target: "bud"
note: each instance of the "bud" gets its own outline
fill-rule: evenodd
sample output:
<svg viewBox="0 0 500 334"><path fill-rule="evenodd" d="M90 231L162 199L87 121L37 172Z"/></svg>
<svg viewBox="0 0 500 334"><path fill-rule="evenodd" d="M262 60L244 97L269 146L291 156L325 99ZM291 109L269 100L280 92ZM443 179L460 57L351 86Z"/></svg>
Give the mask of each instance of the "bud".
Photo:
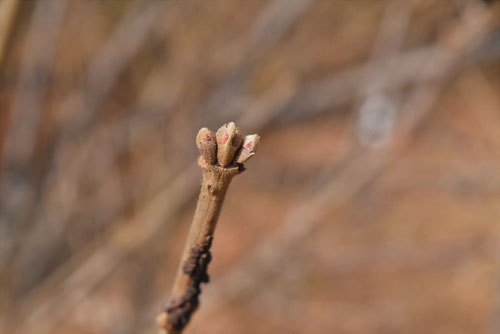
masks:
<svg viewBox="0 0 500 334"><path fill-rule="evenodd" d="M214 164L216 161L216 153L217 149L216 140L215 134L210 129L206 128L199 129L196 139L196 144L198 149L200 153L203 157L206 163L210 165Z"/></svg>
<svg viewBox="0 0 500 334"><path fill-rule="evenodd" d="M218 130L216 134L217 146L217 158L220 166L225 167L231 164L233 160L235 155L242 143L243 139L239 131L239 128L236 128L234 122L229 122L224 125Z"/></svg>
<svg viewBox="0 0 500 334"><path fill-rule="evenodd" d="M245 136L242 146L240 150L237 155L236 160L239 163L243 163L249 160L255 153L257 149L260 142L260 136L256 134L252 134L254 135L249 135Z"/></svg>

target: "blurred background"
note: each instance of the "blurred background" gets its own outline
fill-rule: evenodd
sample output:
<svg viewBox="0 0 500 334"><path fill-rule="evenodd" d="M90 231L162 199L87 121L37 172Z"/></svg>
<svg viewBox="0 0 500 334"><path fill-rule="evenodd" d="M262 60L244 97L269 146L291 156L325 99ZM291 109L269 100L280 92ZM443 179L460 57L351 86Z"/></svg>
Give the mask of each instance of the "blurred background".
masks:
<svg viewBox="0 0 500 334"><path fill-rule="evenodd" d="M259 152L247 165L247 171L233 180L218 225L210 268L211 283L202 287L201 305L185 333L500 333L500 3L493 1L461 0L188 0L118 1L76 0L0 1L0 169L0 332L22 334L69 333L84 334L155 333L155 317L166 303L194 210L201 177L193 138L203 125L215 130L227 121L235 121L244 134L259 133L262 138Z"/></svg>

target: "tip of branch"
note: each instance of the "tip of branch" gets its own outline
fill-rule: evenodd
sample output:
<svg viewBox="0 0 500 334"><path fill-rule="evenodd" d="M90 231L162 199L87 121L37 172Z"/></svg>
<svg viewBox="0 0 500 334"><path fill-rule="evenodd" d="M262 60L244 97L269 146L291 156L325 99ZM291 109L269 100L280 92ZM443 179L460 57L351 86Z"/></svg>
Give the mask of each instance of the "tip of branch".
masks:
<svg viewBox="0 0 500 334"><path fill-rule="evenodd" d="M230 122L225 124L220 128L216 131L217 147L217 159L220 166L225 167L231 164L234 159L236 153L243 142L243 138L240 132L239 128L236 127L234 122Z"/></svg>
<svg viewBox="0 0 500 334"><path fill-rule="evenodd" d="M219 128L216 133L217 143L219 145L223 145L227 143L231 143L231 141L235 134L238 129L236 127L234 122L228 122Z"/></svg>
<svg viewBox="0 0 500 334"><path fill-rule="evenodd" d="M218 129L215 135L209 128L203 128L199 130L196 140L196 144L205 162L209 165L213 165L217 163L221 167L225 168L232 165L241 164L249 159L254 155L260 140L260 136L256 135L249 135L244 138L240 133L240 129L236 127L235 122L228 122Z"/></svg>
<svg viewBox="0 0 500 334"><path fill-rule="evenodd" d="M196 144L198 149L200 153L203 157L207 164L211 165L215 163L217 158L216 154L217 148L216 141L216 137L214 133L209 128L205 128L200 129L196 138Z"/></svg>

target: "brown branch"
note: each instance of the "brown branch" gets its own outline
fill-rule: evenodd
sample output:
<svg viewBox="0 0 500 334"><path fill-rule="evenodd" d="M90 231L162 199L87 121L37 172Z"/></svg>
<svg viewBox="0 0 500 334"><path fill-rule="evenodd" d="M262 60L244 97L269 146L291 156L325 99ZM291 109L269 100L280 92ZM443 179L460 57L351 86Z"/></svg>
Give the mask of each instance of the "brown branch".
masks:
<svg viewBox="0 0 500 334"><path fill-rule="evenodd" d="M211 257L210 249L216 225L229 184L234 176L244 171L243 164L254 154L260 139L259 135L249 135L243 139L234 123L230 122L221 127L216 134L206 128L202 128L199 132L196 140L200 155L198 163L203 173L203 179L198 203L172 291L172 296L165 309L157 318L158 325L168 333L173 334L181 333L189 321L192 315L199 305L200 285L209 281L207 270Z"/></svg>

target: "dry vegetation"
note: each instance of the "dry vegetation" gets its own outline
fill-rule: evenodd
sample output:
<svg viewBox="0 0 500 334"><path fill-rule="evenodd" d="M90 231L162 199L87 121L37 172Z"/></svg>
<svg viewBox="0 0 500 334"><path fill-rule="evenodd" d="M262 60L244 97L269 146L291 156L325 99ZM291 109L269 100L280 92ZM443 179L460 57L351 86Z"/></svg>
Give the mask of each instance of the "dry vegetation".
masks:
<svg viewBox="0 0 500 334"><path fill-rule="evenodd" d="M0 332L19 334L74 334L154 333L156 315L165 306L193 214L201 177L193 138L203 125L213 129L232 119L247 133L259 133L263 138L258 156L250 162L244 176L233 179L219 222L210 270L211 284L202 287L201 306L184 333L500 333L500 54L500 3L469 0L233 0L188 1L4 0L0 3L1 106L0 130Z"/></svg>

